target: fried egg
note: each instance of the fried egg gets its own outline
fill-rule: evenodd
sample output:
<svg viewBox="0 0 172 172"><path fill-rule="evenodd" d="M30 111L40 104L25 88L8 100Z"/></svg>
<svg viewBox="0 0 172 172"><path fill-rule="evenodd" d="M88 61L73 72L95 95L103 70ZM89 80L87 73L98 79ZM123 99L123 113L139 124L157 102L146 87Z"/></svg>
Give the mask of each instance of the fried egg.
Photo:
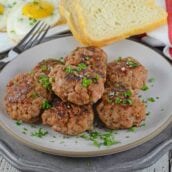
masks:
<svg viewBox="0 0 172 172"><path fill-rule="evenodd" d="M23 38L38 21L43 21L52 27L56 25L60 19L60 16L58 8L59 0L30 0L16 6L9 15L8 17L7 24L7 31L9 36L13 41L18 42Z"/></svg>
<svg viewBox="0 0 172 172"><path fill-rule="evenodd" d="M5 32L6 30L7 25L7 21L8 15L11 9L16 5L26 0L0 0L0 32Z"/></svg>

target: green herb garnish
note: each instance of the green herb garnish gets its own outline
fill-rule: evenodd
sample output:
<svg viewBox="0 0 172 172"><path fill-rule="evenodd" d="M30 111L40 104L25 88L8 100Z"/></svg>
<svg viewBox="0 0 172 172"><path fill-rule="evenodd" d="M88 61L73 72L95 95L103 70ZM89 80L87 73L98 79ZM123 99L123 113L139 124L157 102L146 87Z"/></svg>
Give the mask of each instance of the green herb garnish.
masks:
<svg viewBox="0 0 172 172"><path fill-rule="evenodd" d="M155 82L155 78L151 78L147 81L150 83Z"/></svg>
<svg viewBox="0 0 172 172"><path fill-rule="evenodd" d="M49 133L48 132L48 131L45 130L41 128L39 128L39 129L31 133L31 135L36 137L41 138Z"/></svg>
<svg viewBox="0 0 172 172"><path fill-rule="evenodd" d="M120 142L116 141L114 137L112 132L111 131L102 133L103 132L94 131L92 131L86 134L82 134L80 137L85 139L88 140L92 141L93 144L97 147L106 146L110 146L118 143Z"/></svg>
<svg viewBox="0 0 172 172"><path fill-rule="evenodd" d="M92 80L94 83L98 83L97 82L99 79L99 75L97 73L96 76L92 78Z"/></svg>
<svg viewBox="0 0 172 172"><path fill-rule="evenodd" d="M144 84L141 89L142 91L146 91L150 88L145 84Z"/></svg>
<svg viewBox="0 0 172 172"><path fill-rule="evenodd" d="M124 97L131 97L132 96L132 92L130 90L126 90L128 91L124 92Z"/></svg>
<svg viewBox="0 0 172 172"><path fill-rule="evenodd" d="M92 80L86 77L85 76L82 80L82 86L87 88L92 82Z"/></svg>
<svg viewBox="0 0 172 172"><path fill-rule="evenodd" d="M65 68L65 72L68 73L73 73L75 70L69 65Z"/></svg>
<svg viewBox="0 0 172 172"><path fill-rule="evenodd" d="M23 128L24 131L28 131L28 129L27 128Z"/></svg>
<svg viewBox="0 0 172 172"><path fill-rule="evenodd" d="M49 90L51 90L51 84L48 76L44 75L42 75L39 77L39 81L43 87Z"/></svg>
<svg viewBox="0 0 172 172"><path fill-rule="evenodd" d="M115 104L120 104L122 100L120 99L122 98L116 97L115 100Z"/></svg>
<svg viewBox="0 0 172 172"><path fill-rule="evenodd" d="M22 125L23 122L21 120L17 120L16 123L17 127L18 126Z"/></svg>
<svg viewBox="0 0 172 172"><path fill-rule="evenodd" d="M80 63L79 65L78 63L77 70L79 72L87 68L87 65L84 63Z"/></svg>
<svg viewBox="0 0 172 172"><path fill-rule="evenodd" d="M41 71L44 72L48 70L48 66L44 65L41 66Z"/></svg>
<svg viewBox="0 0 172 172"><path fill-rule="evenodd" d="M41 108L45 110L46 109L48 109L52 107L52 104L48 102L50 101L46 100L42 103L42 104Z"/></svg>
<svg viewBox="0 0 172 172"><path fill-rule="evenodd" d="M122 59L122 57L117 57L119 58L115 59L115 62L120 62Z"/></svg>
<svg viewBox="0 0 172 172"><path fill-rule="evenodd" d="M139 65L136 61L129 59L128 59L126 63L128 67L129 65L130 68L134 68L139 66Z"/></svg>
<svg viewBox="0 0 172 172"><path fill-rule="evenodd" d="M134 126L130 128L127 130L130 132L134 132L138 129Z"/></svg>
<svg viewBox="0 0 172 172"><path fill-rule="evenodd" d="M152 97L151 97L147 99L149 102L155 102L155 99Z"/></svg>
<svg viewBox="0 0 172 172"><path fill-rule="evenodd" d="M124 105L129 104L127 105L132 105L132 103L133 103L131 99L127 98L129 99L124 99L122 103Z"/></svg>

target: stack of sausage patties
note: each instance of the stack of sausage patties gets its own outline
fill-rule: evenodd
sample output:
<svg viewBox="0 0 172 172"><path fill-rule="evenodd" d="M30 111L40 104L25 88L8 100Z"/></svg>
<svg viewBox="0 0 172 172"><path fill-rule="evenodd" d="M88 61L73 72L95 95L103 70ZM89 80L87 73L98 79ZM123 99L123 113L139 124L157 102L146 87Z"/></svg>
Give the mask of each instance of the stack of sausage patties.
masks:
<svg viewBox="0 0 172 172"><path fill-rule="evenodd" d="M120 129L129 128L133 126L139 126L141 122L145 119L145 105L139 99L137 95L140 88L144 86L147 76L147 70L137 61L131 57L115 60L107 65L107 55L102 49L93 47L80 47L72 51L68 56L64 58L64 62L53 59L44 60L39 63L33 68L32 72L19 74L8 83L7 88L7 93L5 97L5 103L7 111L11 118L17 120L21 120L28 123L38 122L42 118L43 124L51 126L55 131L69 135L77 135L93 128L94 117L93 106L95 103L99 117L106 127L112 129Z"/></svg>
<svg viewBox="0 0 172 172"><path fill-rule="evenodd" d="M45 111L42 116L43 123L52 126L54 130L65 134L72 135L76 135L93 128L94 115L92 105L98 101L102 96L104 92L104 86L106 79L107 57L106 53L102 49L91 47L82 47L76 49L68 55L65 59L64 65L58 65L52 69L49 75L50 80L52 85L52 89L55 94L59 97L54 102L52 108Z"/></svg>
<svg viewBox="0 0 172 172"><path fill-rule="evenodd" d="M147 71L144 66L139 63L138 61L131 57L125 58L119 58L115 60L108 64L107 69L107 78L105 86L105 91L103 95L101 103L97 107L98 114L101 121L105 124L107 128L114 129L124 129L129 128L135 126L139 126L145 118L146 112L145 104L140 100L137 94L140 89L145 85L147 77Z"/></svg>

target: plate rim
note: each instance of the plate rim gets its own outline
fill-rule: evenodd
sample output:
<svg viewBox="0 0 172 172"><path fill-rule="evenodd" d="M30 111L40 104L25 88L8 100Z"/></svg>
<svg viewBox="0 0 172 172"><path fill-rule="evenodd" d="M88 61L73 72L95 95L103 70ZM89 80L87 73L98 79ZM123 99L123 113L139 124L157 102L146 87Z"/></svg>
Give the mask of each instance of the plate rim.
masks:
<svg viewBox="0 0 172 172"><path fill-rule="evenodd" d="M172 115L170 115L170 116L167 120L167 122L164 122L164 125L161 125L158 129L146 136L132 143L130 143L126 145L115 148L111 148L109 149L92 151L82 152L68 151L49 148L47 148L31 142L29 142L25 140L19 136L14 132L9 129L0 122L0 126L10 135L18 141L23 144L34 150L53 155L63 156L68 157L79 157L83 158L92 157L97 157L101 156L110 155L126 151L136 147L152 139L158 135L159 134L166 128L168 127L168 126L172 121Z"/></svg>
<svg viewBox="0 0 172 172"><path fill-rule="evenodd" d="M54 155L56 155L68 157L96 157L101 156L110 155L128 150L140 145L150 140L155 137L159 134L166 128L168 127L168 126L172 121L172 113L163 124L157 129L146 136L138 140L119 147L111 148L103 150L93 150L85 152L79 151L79 152L68 150L61 150L52 148L48 148L37 144L35 143L29 142L21 137L22 136L19 136L14 132L7 127L6 126L3 122L0 121L0 127L1 127L10 135L18 141L23 144L35 150L46 153ZM157 53L163 57L165 56L151 47L149 47L149 46L134 40L129 40L127 41L131 41L146 47ZM168 64L170 62L166 59L163 60L166 60ZM49 42L47 42L46 42L42 44L45 44ZM0 71L0 72L1 73L4 70ZM57 39L53 39L55 40L51 40L54 41ZM67 37L71 37L73 36L69 36ZM39 46L38 44L37 46Z"/></svg>

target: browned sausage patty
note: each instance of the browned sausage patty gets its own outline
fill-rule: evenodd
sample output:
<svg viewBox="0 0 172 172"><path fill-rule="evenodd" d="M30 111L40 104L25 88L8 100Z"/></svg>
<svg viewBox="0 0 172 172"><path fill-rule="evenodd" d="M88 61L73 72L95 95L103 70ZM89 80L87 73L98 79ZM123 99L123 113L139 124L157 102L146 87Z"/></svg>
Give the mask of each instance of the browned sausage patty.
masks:
<svg viewBox="0 0 172 172"><path fill-rule="evenodd" d="M97 107L97 111L101 120L105 125L107 128L114 129L122 129L129 128L133 126L139 126L141 122L145 119L146 109L144 103L142 103L136 95L133 95L133 92L129 89L128 89L120 83L118 83L112 88L108 88L106 89L101 102Z"/></svg>
<svg viewBox="0 0 172 172"><path fill-rule="evenodd" d="M78 48L70 55L66 58L66 62L65 66L57 66L50 72L49 76L52 82L52 89L58 97L59 96L63 101L67 102L68 101L78 105L82 105L97 102L101 97L104 91L104 83L106 79L106 63L107 57L103 50L102 50L98 48L89 47L85 48Z"/></svg>
<svg viewBox="0 0 172 172"><path fill-rule="evenodd" d="M72 65L76 66L81 63L83 63L87 65L92 71L96 73L102 77L106 80L106 76L107 60L107 55L102 49L93 47L78 47L68 55L65 59L66 65Z"/></svg>
<svg viewBox="0 0 172 172"><path fill-rule="evenodd" d="M39 76L45 75L49 76L48 75L53 68L57 65L61 65L65 64L60 60L54 59L45 59L47 60L43 60L40 62L34 67L32 71L36 78L39 78Z"/></svg>
<svg viewBox="0 0 172 172"><path fill-rule="evenodd" d="M108 87L111 86L117 82L121 82L127 85L134 90L137 90L142 88L146 81L148 72L147 71L144 66L139 63L138 61L131 57L126 57L128 58L124 58L117 60L116 60L108 64L107 69L107 80L106 84Z"/></svg>
<svg viewBox="0 0 172 172"><path fill-rule="evenodd" d="M21 121L26 122L30 123L38 121L40 117L41 109L43 103L47 100L51 100L51 93L46 89L36 80L35 80L33 75L29 73L22 73L24 74L19 74L16 76L8 83L7 88L7 93L5 97L5 103L6 109L11 118L17 120L23 120Z"/></svg>
<svg viewBox="0 0 172 172"><path fill-rule="evenodd" d="M43 124L47 124L51 126L52 126L53 129L58 132L69 135L77 135L87 130L88 130L92 129L93 125L94 116L93 112L92 107L91 105L79 106L69 103L62 102L60 99L55 99L53 103L53 107L47 110L46 109L42 115L42 118Z"/></svg>

